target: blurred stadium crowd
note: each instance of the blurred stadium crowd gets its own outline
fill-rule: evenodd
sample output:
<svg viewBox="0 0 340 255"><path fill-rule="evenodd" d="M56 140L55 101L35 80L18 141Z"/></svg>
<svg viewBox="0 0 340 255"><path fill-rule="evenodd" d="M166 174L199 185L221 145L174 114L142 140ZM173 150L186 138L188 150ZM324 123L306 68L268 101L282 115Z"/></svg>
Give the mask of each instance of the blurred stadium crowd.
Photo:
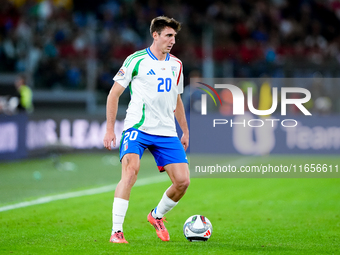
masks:
<svg viewBox="0 0 340 255"><path fill-rule="evenodd" d="M183 27L177 38L177 44L172 53L181 59L185 67L184 72L186 79L194 72L202 73L202 63L206 57L202 43L206 31L213 31L213 50L212 55L215 66L215 76L221 77L228 75L235 77L259 77L265 75L273 77L312 77L315 72L328 77L340 77L340 0L231 0L227 1L205 0L199 2L191 0L160 1L152 0L137 1L133 0L82 0L0 0L0 73L30 73L34 81L34 88L52 89L57 88L82 90L86 87L86 73L89 67L88 60L94 60L96 64L96 90L107 92L112 85L112 78L128 55L150 44L149 25L152 18L163 14L177 19L182 22ZM308 71L302 72L295 66L307 66ZM224 66L232 66L226 74ZM327 92L331 97L335 92L331 90Z"/></svg>

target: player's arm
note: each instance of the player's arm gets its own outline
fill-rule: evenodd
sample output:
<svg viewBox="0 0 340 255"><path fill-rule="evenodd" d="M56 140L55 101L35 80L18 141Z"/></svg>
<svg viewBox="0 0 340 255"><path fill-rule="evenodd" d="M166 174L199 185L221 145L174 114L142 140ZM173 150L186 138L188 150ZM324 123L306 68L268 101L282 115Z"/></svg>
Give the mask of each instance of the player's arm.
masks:
<svg viewBox="0 0 340 255"><path fill-rule="evenodd" d="M114 127L116 120L119 98L124 91L126 89L118 83L116 82L115 82L111 89L107 98L106 111L106 118L107 122L106 131L103 142L106 149L111 150L111 142L113 142L113 146L115 146L116 142L116 136L114 132Z"/></svg>
<svg viewBox="0 0 340 255"><path fill-rule="evenodd" d="M189 131L185 114L185 111L183 103L181 98L180 95L178 95L176 108L175 112L175 116L181 129L182 129L183 134L181 139L181 143L182 143L185 150L188 148L189 144Z"/></svg>

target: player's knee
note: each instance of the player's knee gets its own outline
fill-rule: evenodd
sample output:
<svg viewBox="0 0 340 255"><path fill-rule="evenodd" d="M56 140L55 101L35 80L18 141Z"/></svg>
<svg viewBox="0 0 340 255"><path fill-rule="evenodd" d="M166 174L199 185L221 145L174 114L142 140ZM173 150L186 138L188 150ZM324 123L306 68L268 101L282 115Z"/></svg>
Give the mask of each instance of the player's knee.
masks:
<svg viewBox="0 0 340 255"><path fill-rule="evenodd" d="M130 176L137 176L137 175L139 171L139 162L138 162L128 155L125 155L122 162L122 168L123 174Z"/></svg>
<svg viewBox="0 0 340 255"><path fill-rule="evenodd" d="M129 176L137 176L138 172L139 172L139 168L136 166L132 165L128 165L126 168L126 171Z"/></svg>
<svg viewBox="0 0 340 255"><path fill-rule="evenodd" d="M185 190L189 187L190 183L190 180L191 179L187 178L184 183L184 186Z"/></svg>
<svg viewBox="0 0 340 255"><path fill-rule="evenodd" d="M184 178L186 179L183 179L179 181L178 180L175 184L177 189L183 192L185 192L190 184L190 179L188 178Z"/></svg>
<svg viewBox="0 0 340 255"><path fill-rule="evenodd" d="M125 184L132 187L136 181L137 180L137 176L139 171L139 168L136 166L132 165L129 165L125 167L125 170L123 174L122 175L122 181L126 183Z"/></svg>

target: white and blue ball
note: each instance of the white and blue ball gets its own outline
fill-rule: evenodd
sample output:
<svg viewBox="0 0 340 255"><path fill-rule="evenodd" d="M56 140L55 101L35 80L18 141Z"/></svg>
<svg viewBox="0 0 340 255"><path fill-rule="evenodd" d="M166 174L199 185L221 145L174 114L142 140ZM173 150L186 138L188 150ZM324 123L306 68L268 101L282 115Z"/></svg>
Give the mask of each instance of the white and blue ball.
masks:
<svg viewBox="0 0 340 255"><path fill-rule="evenodd" d="M204 216L200 215L193 215L187 219L184 225L183 230L184 235L189 242L196 241L206 241L211 237L212 231L212 225L208 218Z"/></svg>

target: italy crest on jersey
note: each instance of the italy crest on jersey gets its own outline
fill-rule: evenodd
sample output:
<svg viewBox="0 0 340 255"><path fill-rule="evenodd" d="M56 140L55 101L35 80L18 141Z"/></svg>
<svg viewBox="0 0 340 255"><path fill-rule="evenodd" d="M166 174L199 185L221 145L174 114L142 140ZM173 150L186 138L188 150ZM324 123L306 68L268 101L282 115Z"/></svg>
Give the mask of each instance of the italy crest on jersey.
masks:
<svg viewBox="0 0 340 255"><path fill-rule="evenodd" d="M174 77L177 77L177 67L176 66L172 66L171 69L172 69L172 73Z"/></svg>

